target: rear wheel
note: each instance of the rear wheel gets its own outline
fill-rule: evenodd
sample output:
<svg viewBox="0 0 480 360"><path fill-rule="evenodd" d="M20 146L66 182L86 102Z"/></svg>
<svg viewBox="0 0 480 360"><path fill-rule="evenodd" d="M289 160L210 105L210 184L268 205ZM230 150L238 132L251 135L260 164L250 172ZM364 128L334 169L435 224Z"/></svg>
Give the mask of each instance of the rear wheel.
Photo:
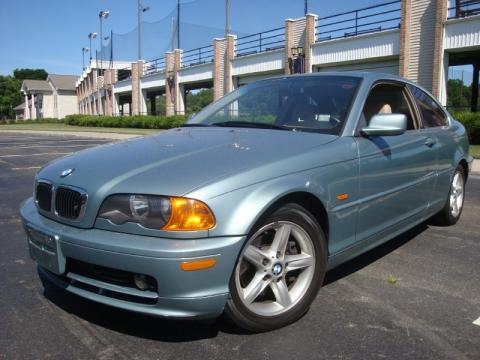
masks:
<svg viewBox="0 0 480 360"><path fill-rule="evenodd" d="M463 209L465 189L465 174L464 169L460 164L456 169L451 183L449 195L448 199L444 207L434 218L435 223L446 226L453 225L457 222L461 214Z"/></svg>
<svg viewBox="0 0 480 360"><path fill-rule="evenodd" d="M325 273L327 255L325 238L320 227L312 215L305 209L295 204L287 204L273 213L267 220L262 223L248 240L239 258L235 269L230 281L230 292L231 296L226 306L225 313L238 327L257 332L271 330L288 324L300 318L308 309L322 284Z"/></svg>

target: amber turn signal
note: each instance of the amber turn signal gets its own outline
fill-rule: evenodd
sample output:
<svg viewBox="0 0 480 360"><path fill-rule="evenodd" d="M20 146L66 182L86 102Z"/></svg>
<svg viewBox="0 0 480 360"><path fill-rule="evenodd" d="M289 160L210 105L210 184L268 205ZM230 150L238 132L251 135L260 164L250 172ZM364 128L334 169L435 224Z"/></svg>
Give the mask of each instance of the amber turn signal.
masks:
<svg viewBox="0 0 480 360"><path fill-rule="evenodd" d="M170 197L171 207L171 215L169 221L161 230L174 231L188 231L207 230L213 228L215 225L215 217L207 205L200 201L188 198L174 197Z"/></svg>
<svg viewBox="0 0 480 360"><path fill-rule="evenodd" d="M217 261L217 260L212 258L210 259L205 259L197 260L182 262L180 265L181 269L185 271L192 271L203 270L214 267L216 265Z"/></svg>
<svg viewBox="0 0 480 360"><path fill-rule="evenodd" d="M344 193L342 194L340 194L336 197L337 201L342 201L348 199L348 194Z"/></svg>

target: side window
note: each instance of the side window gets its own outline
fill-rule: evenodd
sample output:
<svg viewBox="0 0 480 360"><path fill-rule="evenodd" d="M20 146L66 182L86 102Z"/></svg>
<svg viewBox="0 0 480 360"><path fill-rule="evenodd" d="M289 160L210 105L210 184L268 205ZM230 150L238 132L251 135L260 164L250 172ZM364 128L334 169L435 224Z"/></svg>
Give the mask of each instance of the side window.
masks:
<svg viewBox="0 0 480 360"><path fill-rule="evenodd" d="M363 115L363 122L367 127L373 115L382 114L404 114L407 118L407 129L410 130L415 129L415 125L411 107L405 93L403 86L392 84L379 84L372 89L365 103L362 115Z"/></svg>
<svg viewBox="0 0 480 360"><path fill-rule="evenodd" d="M448 125L448 121L445 114L437 103L426 93L420 89L415 86L409 84L408 86L413 95L421 113L424 127L427 128L440 126L444 126Z"/></svg>

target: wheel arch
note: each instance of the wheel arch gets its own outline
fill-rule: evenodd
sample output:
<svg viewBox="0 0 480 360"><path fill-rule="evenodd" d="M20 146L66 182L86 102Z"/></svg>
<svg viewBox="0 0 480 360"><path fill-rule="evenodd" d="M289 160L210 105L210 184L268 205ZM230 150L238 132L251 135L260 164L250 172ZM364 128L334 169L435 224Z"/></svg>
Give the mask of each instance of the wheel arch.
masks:
<svg viewBox="0 0 480 360"><path fill-rule="evenodd" d="M263 221L276 210L280 208L280 207L289 203L294 203L303 207L311 213L320 226L323 231L328 243L329 235L329 218L324 204L319 198L310 192L302 191L295 191L281 196L264 208L261 214L249 230L249 234Z"/></svg>

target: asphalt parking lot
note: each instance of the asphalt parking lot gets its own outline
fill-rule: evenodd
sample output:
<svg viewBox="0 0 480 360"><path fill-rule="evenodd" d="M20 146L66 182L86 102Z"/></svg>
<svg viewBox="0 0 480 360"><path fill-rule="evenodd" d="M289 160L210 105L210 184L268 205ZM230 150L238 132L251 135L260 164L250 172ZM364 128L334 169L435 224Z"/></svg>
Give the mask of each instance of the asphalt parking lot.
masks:
<svg viewBox="0 0 480 360"><path fill-rule="evenodd" d="M298 322L285 328L265 334L245 334L222 320L212 323L170 321L142 316L103 306L50 287L45 290L37 274L35 264L30 259L18 211L20 202L31 196L33 177L41 166L54 159L72 152L112 141L77 137L0 133L0 319L0 359L190 359L373 359L378 358L401 359L409 358L428 359L480 359L480 177L472 176L469 181L464 211L461 220L456 226L444 228L423 224L380 247L330 272L323 287L309 312Z"/></svg>

